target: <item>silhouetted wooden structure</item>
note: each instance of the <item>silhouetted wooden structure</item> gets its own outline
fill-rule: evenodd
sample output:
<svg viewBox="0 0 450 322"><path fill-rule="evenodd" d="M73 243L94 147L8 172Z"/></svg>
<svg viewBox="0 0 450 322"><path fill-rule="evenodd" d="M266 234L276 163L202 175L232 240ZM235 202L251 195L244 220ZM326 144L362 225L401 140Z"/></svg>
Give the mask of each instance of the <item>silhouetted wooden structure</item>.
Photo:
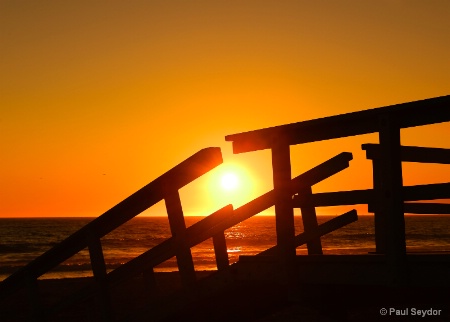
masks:
<svg viewBox="0 0 450 322"><path fill-rule="evenodd" d="M179 193L180 188L222 163L220 148L203 149L129 197L0 283L0 301L24 286L28 290L34 321L45 321L51 314L87 297L97 296L102 321L115 321L114 309L110 301L110 290L116 283L142 274L149 288L154 287L154 267L176 255L183 288L181 293L154 300L151 308L140 312L130 312L130 319L147 317L149 321L162 321L188 304L222 291L238 283L253 281L271 281L288 288L308 283L392 285L413 283L409 276L414 275L414 283L437 283L436 277L446 286L450 286L450 255L406 255L404 213L450 214L450 204L428 203L412 203L404 201L430 200L450 198L450 182L404 187L402 181L402 162L450 163L450 150L434 148L404 147L400 146L400 129L450 121L450 96L436 98L323 118L227 136L226 140L232 142L235 154L271 148L274 189L236 209L229 205L220 209L186 229ZM375 132L379 134L379 144L363 144L367 158L373 162L373 189L319 193L312 193L312 186L348 167L353 155L345 151L295 178L291 178L290 146ZM172 237L130 261L107 273L100 239L113 230L161 200L165 200ZM318 225L315 208L322 206L367 204L375 219L375 254L361 255L323 255L320 237L357 220L356 209ZM94 277L93 282L74 294L69 294L53 307L46 307L41 303L37 279L84 248L88 248ZM274 205L275 207L277 242L275 246L255 256L242 256L238 262L230 265L224 231ZM218 271L203 280L197 280L190 248L212 237ZM300 208L305 232L295 235L293 208ZM308 256L296 256L296 247L307 244ZM436 276L429 276L432 270Z"/></svg>
<svg viewBox="0 0 450 322"><path fill-rule="evenodd" d="M395 280L401 282L407 277L406 251L404 219L404 204L402 176L402 159L400 139L400 129L450 121L450 96L436 98L323 118L226 136L226 141L232 141L234 154L271 148L272 156L274 189L276 193L275 207L278 239L280 261L285 267L292 266L292 260L295 256L293 218L293 209L289 202L290 197L286 190L290 180L290 146L318 141L378 132L379 144L375 152L371 145L362 146L377 155L368 155L374 162L374 189L371 197L377 206L375 214L377 251L386 255ZM441 149L440 153L435 150L433 154L425 162L440 162L444 159L448 161L448 152ZM429 198L421 197L415 200L437 199L439 194L448 199L449 187L445 186ZM411 156L411 152L421 151L422 159L426 149L406 148L406 156ZM412 158L420 162L421 158Z"/></svg>

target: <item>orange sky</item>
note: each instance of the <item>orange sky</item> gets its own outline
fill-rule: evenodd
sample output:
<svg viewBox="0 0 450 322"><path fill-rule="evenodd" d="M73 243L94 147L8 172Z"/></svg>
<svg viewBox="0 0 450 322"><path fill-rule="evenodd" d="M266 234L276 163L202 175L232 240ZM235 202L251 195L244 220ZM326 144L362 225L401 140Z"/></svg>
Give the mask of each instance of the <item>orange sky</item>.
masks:
<svg viewBox="0 0 450 322"><path fill-rule="evenodd" d="M262 1L29 1L0 1L0 217L29 216L97 216L203 147L220 146L226 162L237 162L250 176L247 199L271 189L270 152L264 151L233 156L230 143L224 140L224 135L336 114L450 94L450 1ZM376 142L376 135L342 140L342 144L323 143L292 147L293 176L344 150L354 153L351 169L317 186L314 191L370 187L370 165L360 150L360 143ZM220 189L212 188L213 173L184 188L180 193L186 214L208 214L233 199L220 195ZM403 144L450 147L450 125L404 130ZM405 184L449 180L449 166L420 166L407 164L405 168ZM160 215L164 210L161 203L148 213Z"/></svg>

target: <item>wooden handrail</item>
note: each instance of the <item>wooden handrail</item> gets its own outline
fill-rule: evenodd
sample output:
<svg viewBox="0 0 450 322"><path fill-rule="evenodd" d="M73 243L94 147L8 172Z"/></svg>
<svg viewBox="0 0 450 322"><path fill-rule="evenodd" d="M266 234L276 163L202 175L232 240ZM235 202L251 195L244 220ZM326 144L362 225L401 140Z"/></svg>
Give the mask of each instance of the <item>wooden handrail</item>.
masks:
<svg viewBox="0 0 450 322"><path fill-rule="evenodd" d="M292 208L286 207L289 197L287 189L291 169L290 156L290 146L305 143L373 133L377 133L380 145L379 152L381 156L373 167L375 202L379 210L375 214L375 232L377 251L387 254L393 283L404 283L407 279L406 244L404 214L405 209L403 191L401 145L401 129L450 121L450 95L440 97L349 113L230 135L226 136L226 140L232 142L234 154L271 148L274 185L277 191L275 206L277 234L277 244L280 249L281 267L286 276L293 276L293 259L295 255L292 246L295 235ZM403 155L415 161L425 161L448 163L448 152L429 150L432 157L422 150L415 148L403 149ZM303 208L303 212L314 220L314 209ZM423 206L406 206L411 210L424 210ZM433 211L447 210L442 206L434 206ZM314 228L316 224L312 219L307 226ZM420 158L413 155L417 150L420 154ZM344 197L349 198L348 194Z"/></svg>
<svg viewBox="0 0 450 322"><path fill-rule="evenodd" d="M282 141L287 144L291 145L371 133L379 132L380 128L379 121L381 117L387 117L398 122L399 128L405 128L444 122L450 121L450 95L412 102L365 110L361 111L300 122L241 133L226 136L226 141L233 141L233 153L240 153L272 148L277 142Z"/></svg>
<svg viewBox="0 0 450 322"><path fill-rule="evenodd" d="M187 228L183 237L186 247L190 248L210 238L214 238L222 233L227 229L269 208L274 205L274 191L272 190L234 210L232 206L228 205L211 214ZM109 284L114 284L141 273L149 270L176 255L177 249L177 237L172 237L145 252L107 274L107 279ZM352 157L351 153L344 152L328 160L298 176L292 179L291 184L291 193L293 195L306 187L313 185L348 167ZM79 291L79 294L68 296L66 300L72 301L87 295L93 292L93 285L87 285L84 289ZM351 212L351 214L347 214L341 219L337 219L341 224L348 223L355 220L356 212ZM226 260L222 255L215 259L222 270L226 264ZM323 235L327 232L321 228L319 230ZM324 229L337 226L331 226L327 224ZM62 303L57 306L62 307Z"/></svg>
<svg viewBox="0 0 450 322"><path fill-rule="evenodd" d="M241 222L269 208L274 205L274 192L272 190L268 192L232 211L231 206L227 206L204 218L186 229L186 240L187 246L192 247ZM112 280L121 280L125 275L126 271L135 269L138 270L153 267L174 256L173 252L175 241L171 238L149 250L127 263L119 267L108 274ZM304 187L313 185L338 172L348 167L351 154L344 152L332 158L296 177L292 181L292 196ZM132 267L136 268L127 268L127 266ZM333 172L330 168L334 169Z"/></svg>
<svg viewBox="0 0 450 322"><path fill-rule="evenodd" d="M0 285L3 293L11 290L20 286L22 274L35 278L54 266L61 258L65 259L68 255L66 247L74 253L85 247L89 247L93 257L93 261L102 257L101 246L98 239L116 226L109 223L109 229L105 230L100 224L106 224L104 217L117 216L118 209L125 211L124 205L133 206L133 200L143 201L149 206L158 199L166 196L159 191L164 188L164 192L174 192L173 188L162 187L162 183L170 177L166 174L145 187L83 228L43 255L39 257L24 268L11 276ZM274 205L274 192L270 191L234 211L231 205L226 206L186 229L183 237L188 249L209 238L216 238L227 229L253 216ZM176 255L178 250L177 237L172 237L123 265L106 274L103 261L95 262L96 284L104 287L148 270ZM313 185L348 167L352 157L351 153L344 152L328 160L293 179L291 183L291 191L292 195L305 188ZM72 300L88 295L96 290L92 283L76 294L69 295L67 299ZM158 197L153 196L153 201L146 200L143 195L147 195L156 187L160 193ZM217 265L223 268L227 264L225 258L219 256ZM216 162L211 162L211 167L221 160L216 158ZM181 166L189 166L188 162L184 161ZM134 205L133 210L136 215L138 208ZM47 263L45 259L52 259L51 263ZM120 224L126 221L121 217ZM183 183L174 186L182 187ZM128 212L127 219L132 213ZM64 306L60 303L56 307ZM105 309L106 314L109 309Z"/></svg>
<svg viewBox="0 0 450 322"><path fill-rule="evenodd" d="M226 269L229 265L224 231L274 205L276 210L277 245L261 254L273 254L277 251L283 272L289 278L295 253L295 246L308 242L308 249L315 244L321 253L320 236L357 220L356 209L318 226L315 211L316 206L369 204L369 211L377 210L386 217L387 237L382 237L392 245L386 252L396 277L405 271L404 220L402 210L419 212L432 211L450 212L450 206L442 204L431 204L403 203L405 201L449 198L450 183L407 187L403 187L401 173L401 161L444 163L450 164L450 151L445 149L410 147L400 147L400 129L417 126L450 121L450 95L430 99L350 113L227 136L225 140L233 142L233 152L238 153L272 148L272 164L274 171L274 189L234 210L231 205L226 206L186 229L179 193L180 188L222 163L222 156L219 148L207 148L198 152L127 198L0 283L0 298L25 284L38 298L37 278L82 250L88 247L95 281L76 294L68 297L74 299L97 292L101 298L101 310L105 320L111 319L112 313L109 301L109 288L111 284L142 273L150 278L153 273L153 268L176 255L183 286L188 289L196 283L196 276L190 248L210 238L213 240L218 270ZM347 168L352 157L352 153L344 152L291 180L290 145L365 134L379 132L380 145L369 144L363 145L369 159L379 159L376 178L383 178L383 191L378 184L376 189L313 194L311 188L315 184ZM100 239L129 220L163 199L166 203L172 237L117 268L107 274ZM292 207L301 207L303 219L309 216L309 225L304 221L305 232L295 236ZM36 299L34 316L43 316L42 308Z"/></svg>
<svg viewBox="0 0 450 322"><path fill-rule="evenodd" d="M142 188L61 242L45 253L11 275L0 284L0 293L7 293L19 287L24 283L25 277L29 276L36 278L44 274L88 246L90 241L94 238L99 239L148 208L165 198L165 193L170 189L179 189L209 171L223 162L220 148L214 147L203 149L182 162L164 174Z"/></svg>

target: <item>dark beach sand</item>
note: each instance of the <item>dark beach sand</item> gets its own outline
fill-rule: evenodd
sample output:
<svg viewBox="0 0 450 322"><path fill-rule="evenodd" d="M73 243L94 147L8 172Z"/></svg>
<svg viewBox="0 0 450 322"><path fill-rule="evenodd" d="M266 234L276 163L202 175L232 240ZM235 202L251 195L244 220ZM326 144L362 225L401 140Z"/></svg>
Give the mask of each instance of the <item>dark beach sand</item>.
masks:
<svg viewBox="0 0 450 322"><path fill-rule="evenodd" d="M113 286L110 288L111 294L111 299L114 312L117 318L125 318L129 312L146 306L152 297L156 296L152 290L148 288L141 277L131 279ZM42 298L42 302L45 307L51 306L58 302L63 297L73 293L81 289L92 282L92 278L69 278L65 279L45 279L37 281ZM0 321L28 321L30 308L28 298L28 294L25 289L21 289L5 301L0 301ZM50 318L49 321L85 321L96 320L98 316L97 302L96 298L91 298L63 309ZM163 296L172 293L181 288L181 281L177 272L169 272L165 273L156 273L156 280L158 288L158 296ZM200 272L199 275L209 275L208 271L204 273Z"/></svg>
<svg viewBox="0 0 450 322"><path fill-rule="evenodd" d="M301 285L293 291L275 284L253 282L236 285L224 292L205 298L200 302L190 304L170 317L165 321L255 321L264 322L287 321L412 321L450 321L450 288L408 287L353 286L325 285ZM177 272L171 273L156 273L156 280L159 290L156 294L148 289L142 278L136 278L111 287L111 298L114 316L118 320L127 321L129 314L143 308L150 308L155 304L153 296L167 296L181 288L180 278ZM58 301L61 297L81 288L89 282L89 278L74 278L70 279L39 280L43 304L47 306ZM52 316L48 321L94 321L101 320L95 297L69 306ZM29 306L25 290L17 293L5 301L0 302L0 321L29 321ZM409 316L380 316L380 309L392 307L398 309L409 308ZM410 315L412 308L441 310L439 316L429 317L419 317ZM211 272L198 272L200 278L207 276Z"/></svg>

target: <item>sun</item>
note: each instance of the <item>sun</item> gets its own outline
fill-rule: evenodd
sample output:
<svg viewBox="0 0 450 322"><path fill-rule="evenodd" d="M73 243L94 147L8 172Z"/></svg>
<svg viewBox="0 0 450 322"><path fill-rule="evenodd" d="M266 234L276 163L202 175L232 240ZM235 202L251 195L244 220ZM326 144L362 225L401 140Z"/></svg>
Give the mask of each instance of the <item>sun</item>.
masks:
<svg viewBox="0 0 450 322"><path fill-rule="evenodd" d="M226 162L219 166L210 173L208 178L204 196L204 198L216 206L216 208L220 208L231 203L236 208L250 201L253 194L253 189L254 185L251 173L245 166L234 162Z"/></svg>
<svg viewBox="0 0 450 322"><path fill-rule="evenodd" d="M239 180L238 176L234 173L230 172L227 172L222 175L220 182L222 188L227 191L231 191L237 189L239 185Z"/></svg>

